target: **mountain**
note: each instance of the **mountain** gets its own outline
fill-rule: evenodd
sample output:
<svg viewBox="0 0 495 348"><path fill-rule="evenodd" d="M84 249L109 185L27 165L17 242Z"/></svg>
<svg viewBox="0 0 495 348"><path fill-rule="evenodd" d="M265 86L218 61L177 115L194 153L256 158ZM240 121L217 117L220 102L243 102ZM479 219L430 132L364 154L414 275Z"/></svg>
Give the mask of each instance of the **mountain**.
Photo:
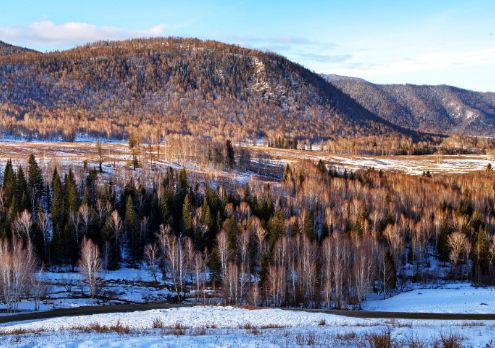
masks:
<svg viewBox="0 0 495 348"><path fill-rule="evenodd" d="M0 56L0 129L13 133L29 134L37 136L69 135L79 132L108 136L122 136L134 130L144 133L173 133L242 139L260 137L289 137L320 138L356 135L391 135L401 137L418 137L418 133L403 129L374 115L319 75L278 55L212 41L203 41L195 39L161 38L96 43L60 52L40 53L29 52L21 55Z"/></svg>
<svg viewBox="0 0 495 348"><path fill-rule="evenodd" d="M495 93L489 93L476 92L445 85L434 86L409 84L403 85L380 85L371 83L362 79L332 75L323 75L331 84L350 96L370 112L396 125L418 131L435 132L447 134L459 133L467 135L495 136Z"/></svg>
<svg viewBox="0 0 495 348"><path fill-rule="evenodd" d="M35 51L27 48L16 46L0 41L0 56L12 55L30 52L34 52Z"/></svg>

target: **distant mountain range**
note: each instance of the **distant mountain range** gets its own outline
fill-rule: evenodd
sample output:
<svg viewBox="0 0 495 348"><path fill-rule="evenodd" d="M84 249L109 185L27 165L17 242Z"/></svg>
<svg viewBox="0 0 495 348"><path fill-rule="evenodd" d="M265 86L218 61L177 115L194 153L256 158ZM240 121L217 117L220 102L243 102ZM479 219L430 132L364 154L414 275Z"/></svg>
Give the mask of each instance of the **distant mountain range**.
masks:
<svg viewBox="0 0 495 348"><path fill-rule="evenodd" d="M443 133L460 132L482 135L495 135L494 94L472 92L445 86L380 86L358 79L328 75L323 77L278 55L213 41L176 38L158 38L108 42L99 42L60 52L42 53L0 42L0 131L9 133L42 137L60 135L69 137L76 133L86 133L98 136L123 137L133 130L145 133L158 132L211 137L248 138L269 137L325 139L340 136L391 136L418 140L424 138L424 132Z"/></svg>
<svg viewBox="0 0 495 348"><path fill-rule="evenodd" d="M350 96L370 112L397 125L418 131L435 132L447 134L457 133L473 135L495 136L495 93L488 93L476 92L445 85L433 86L408 84L404 85L393 84L387 85L374 84L358 78L335 75L323 75L331 84Z"/></svg>

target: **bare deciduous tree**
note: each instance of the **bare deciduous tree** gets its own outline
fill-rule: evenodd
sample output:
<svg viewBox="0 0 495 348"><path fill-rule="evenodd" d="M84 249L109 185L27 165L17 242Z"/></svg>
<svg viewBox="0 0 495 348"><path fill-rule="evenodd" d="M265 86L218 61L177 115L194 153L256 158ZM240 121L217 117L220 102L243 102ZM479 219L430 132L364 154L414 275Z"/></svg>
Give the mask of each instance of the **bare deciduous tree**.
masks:
<svg viewBox="0 0 495 348"><path fill-rule="evenodd" d="M28 241L32 238L30 234L32 225L31 213L30 213L26 210L25 210L20 213L18 213L18 214L12 225L13 230L17 233L18 236L24 240Z"/></svg>
<svg viewBox="0 0 495 348"><path fill-rule="evenodd" d="M86 236L88 232L88 228L91 222L91 211L89 207L86 203L83 203L79 208L78 212L83 225L84 231L84 235Z"/></svg>
<svg viewBox="0 0 495 348"><path fill-rule="evenodd" d="M184 253L181 238L171 234L170 226L165 226L161 225L159 234L158 235L158 240L165 262L163 272L165 277L169 273L176 293L181 297L184 290Z"/></svg>
<svg viewBox="0 0 495 348"><path fill-rule="evenodd" d="M48 215L44 210L40 210L37 215L37 224L43 240L43 246L45 255L47 255L48 251L49 241L49 220Z"/></svg>
<svg viewBox="0 0 495 348"><path fill-rule="evenodd" d="M158 274L160 259L159 254L159 250L158 246L154 243L152 244L147 244L144 250L144 254L148 269L155 282L157 282L157 278Z"/></svg>
<svg viewBox="0 0 495 348"><path fill-rule="evenodd" d="M454 232L449 235L447 241L450 251L449 257L451 262L454 269L457 270L457 266L460 259L463 254L468 254L471 248L471 244L464 233L460 232Z"/></svg>
<svg viewBox="0 0 495 348"><path fill-rule="evenodd" d="M10 243L6 240L0 240L0 292L1 300L7 304L7 308L12 311L16 310L18 304L22 297L29 294L30 287L34 274L36 266L36 258L33 251L31 243L29 241L25 247L22 240L16 238Z"/></svg>
<svg viewBox="0 0 495 348"><path fill-rule="evenodd" d="M100 280L99 273L102 268L102 261L100 256L100 252L98 246L93 243L90 239L84 238L82 243L80 255L80 259L78 264L80 273L84 276L85 280L88 285L91 297L95 296L99 288L101 279Z"/></svg>

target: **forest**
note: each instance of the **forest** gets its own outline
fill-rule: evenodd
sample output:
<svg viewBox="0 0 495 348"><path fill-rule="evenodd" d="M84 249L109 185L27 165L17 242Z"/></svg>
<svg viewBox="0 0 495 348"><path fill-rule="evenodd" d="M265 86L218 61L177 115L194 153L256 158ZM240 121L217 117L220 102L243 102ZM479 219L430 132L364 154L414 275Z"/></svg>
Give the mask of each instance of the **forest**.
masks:
<svg viewBox="0 0 495 348"><path fill-rule="evenodd" d="M373 115L348 96L313 72L279 55L216 42L177 38L157 38L95 43L69 50L45 53L28 52L0 57L0 129L7 135L21 136L27 139L62 139L70 141L78 134L107 138L126 138L137 129L163 138L170 135L190 135L205 139L231 139L235 142L251 139L283 137L290 138L299 137L309 140L332 137L363 135L393 136L416 141L424 137L414 131L403 129Z"/></svg>
<svg viewBox="0 0 495 348"><path fill-rule="evenodd" d="M40 285L35 273L47 269L83 272L91 296L98 296L99 271L117 269L123 265L147 269L154 277L161 272L175 294L174 302L190 298L205 302L216 299L229 304L323 308L358 308L371 291L389 297L411 282L433 282L441 280L469 280L476 284L491 284L495 278L495 174L491 169L465 174L415 176L369 169L352 172L333 169L322 162L301 161L286 166L281 181L252 180L245 183L207 178L170 168L147 175L137 160L128 168L128 175L101 168L98 163L86 164L76 170L51 163L42 167L32 154L24 164L16 167L9 161L1 172L0 203L0 299L13 307L23 298L33 297ZM242 167L240 150L227 141L223 150L222 166L231 171Z"/></svg>

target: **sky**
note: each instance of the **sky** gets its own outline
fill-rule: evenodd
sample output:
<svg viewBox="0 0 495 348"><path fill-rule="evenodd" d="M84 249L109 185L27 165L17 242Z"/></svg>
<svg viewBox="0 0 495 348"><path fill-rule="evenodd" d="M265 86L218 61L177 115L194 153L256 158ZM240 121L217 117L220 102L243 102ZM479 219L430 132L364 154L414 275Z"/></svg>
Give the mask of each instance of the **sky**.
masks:
<svg viewBox="0 0 495 348"><path fill-rule="evenodd" d="M495 91L495 0L346 0L250 0L192 0L188 1L148 0L82 0L78 1L56 0L0 0L0 40L44 51L59 50L99 40L116 40L139 37L176 36L215 40L278 53L316 72L359 77L378 83L447 84L480 91Z"/></svg>

